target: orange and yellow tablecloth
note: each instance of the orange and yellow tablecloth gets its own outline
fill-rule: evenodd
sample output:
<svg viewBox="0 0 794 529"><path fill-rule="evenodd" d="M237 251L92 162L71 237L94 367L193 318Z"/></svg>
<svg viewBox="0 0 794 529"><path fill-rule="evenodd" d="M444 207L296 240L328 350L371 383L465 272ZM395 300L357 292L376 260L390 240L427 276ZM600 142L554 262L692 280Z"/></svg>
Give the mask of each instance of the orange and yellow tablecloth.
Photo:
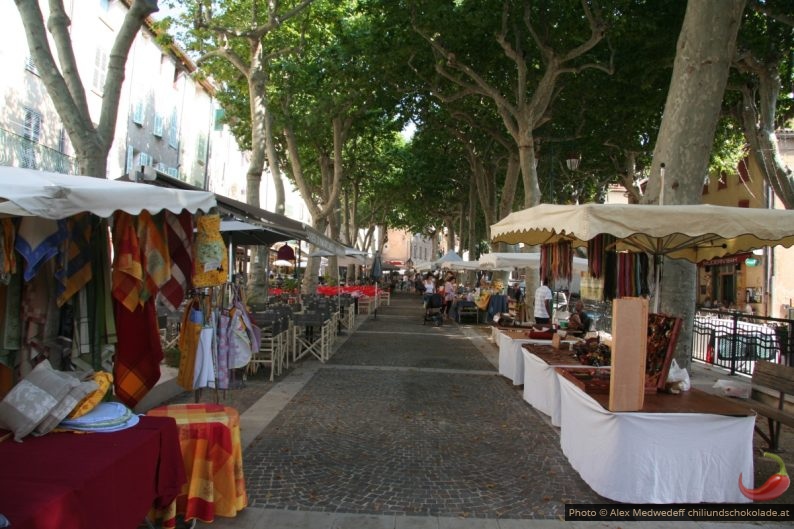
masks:
<svg viewBox="0 0 794 529"><path fill-rule="evenodd" d="M239 414L236 409L216 404L197 403L160 406L149 411L146 415L171 417L176 420L179 431L179 440L188 481L172 506L186 521L196 519L206 522L212 522L215 516L233 517L246 506L248 502L243 473ZM174 518L167 513L163 513L162 518L166 520Z"/></svg>

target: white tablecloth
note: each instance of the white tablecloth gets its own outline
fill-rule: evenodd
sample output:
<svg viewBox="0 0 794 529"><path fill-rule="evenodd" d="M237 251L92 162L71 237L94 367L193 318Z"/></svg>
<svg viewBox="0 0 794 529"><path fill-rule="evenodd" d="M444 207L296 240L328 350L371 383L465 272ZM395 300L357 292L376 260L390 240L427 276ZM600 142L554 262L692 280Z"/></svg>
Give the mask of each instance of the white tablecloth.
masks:
<svg viewBox="0 0 794 529"><path fill-rule="evenodd" d="M538 356L522 347L524 378L523 399L540 412L550 416L552 425L560 427L560 391L555 368L564 364L550 365ZM571 363L566 365L582 367L581 364L575 363L572 358ZM609 369L604 367L599 369Z"/></svg>
<svg viewBox="0 0 794 529"><path fill-rule="evenodd" d="M649 503L750 502L740 491L737 483L741 473L745 487L753 488L753 432L755 416L739 417L694 413L645 413L609 412L583 391L569 381L557 374L560 389L561 415L561 448L572 466L592 489L604 497L626 503Z"/></svg>
<svg viewBox="0 0 794 529"><path fill-rule="evenodd" d="M497 335L497 343L499 351L499 374L504 376L511 380L514 385L519 385L524 384L524 369L523 344L542 344L547 345L551 344L551 340L529 339L514 339L505 333L501 332Z"/></svg>

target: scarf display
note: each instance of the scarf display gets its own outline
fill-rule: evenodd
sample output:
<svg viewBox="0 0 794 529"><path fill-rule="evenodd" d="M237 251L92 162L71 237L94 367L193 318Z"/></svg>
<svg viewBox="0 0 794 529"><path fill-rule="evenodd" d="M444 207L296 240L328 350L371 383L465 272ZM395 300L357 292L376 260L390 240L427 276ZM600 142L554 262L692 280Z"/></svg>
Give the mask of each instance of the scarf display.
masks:
<svg viewBox="0 0 794 529"><path fill-rule="evenodd" d="M552 283L561 280L570 282L572 277L573 269L573 249L570 241L560 241L554 244L547 244L541 245L540 260L540 277L548 278Z"/></svg>
<svg viewBox="0 0 794 529"><path fill-rule="evenodd" d="M112 278L112 288L113 298L124 306L130 312L135 311L140 302L144 276L140 245L134 217L124 212L119 211L115 213L113 228L114 256Z"/></svg>
<svg viewBox="0 0 794 529"><path fill-rule="evenodd" d="M159 289L159 299L172 311L176 311L185 298L187 290L192 283L193 261L191 248L192 248L193 221L190 213L183 211L179 216L167 211L165 211L165 220L166 236L171 265L170 272L170 278Z"/></svg>
<svg viewBox="0 0 794 529"><path fill-rule="evenodd" d="M94 222L90 213L83 213L71 217L62 221L66 235L63 242L58 261L58 266L55 273L57 281L56 290L58 307L62 306L91 280L92 276L91 260L92 252L90 245L94 226Z"/></svg>
<svg viewBox="0 0 794 529"><path fill-rule="evenodd" d="M15 248L25 261L23 276L25 281L29 281L35 276L42 265L53 258L58 254L60 246L67 235L63 224L57 221L38 217L23 217L20 222L15 240Z"/></svg>
<svg viewBox="0 0 794 529"><path fill-rule="evenodd" d="M115 392L118 399L131 408L135 407L138 403L160 379L160 364L163 358L163 352L158 328L155 304L153 298L131 311L120 301L114 299L114 303L118 340L113 371Z"/></svg>
<svg viewBox="0 0 794 529"><path fill-rule="evenodd" d="M588 274L592 277L598 279L602 278L605 271L606 256L608 252L614 253L616 240L614 236L607 234L600 234L588 241L587 251L588 261Z"/></svg>
<svg viewBox="0 0 794 529"><path fill-rule="evenodd" d="M147 211L142 211L138 217L138 236L140 245L142 266L144 273L143 287L141 293L141 301L144 302L151 298L154 298L159 290L171 277L171 264L169 251L161 215L154 217Z"/></svg>

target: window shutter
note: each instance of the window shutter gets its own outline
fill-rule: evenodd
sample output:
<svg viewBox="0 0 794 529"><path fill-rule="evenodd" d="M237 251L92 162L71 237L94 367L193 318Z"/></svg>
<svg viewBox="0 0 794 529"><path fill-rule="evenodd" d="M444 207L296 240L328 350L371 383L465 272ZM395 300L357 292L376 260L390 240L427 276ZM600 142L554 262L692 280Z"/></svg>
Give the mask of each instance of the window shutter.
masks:
<svg viewBox="0 0 794 529"><path fill-rule="evenodd" d="M178 177L178 171L176 167L168 167L165 173L169 176L176 178Z"/></svg>
<svg viewBox="0 0 794 529"><path fill-rule="evenodd" d="M133 122L138 125L143 125L144 117L144 104L142 100L135 102L133 110L132 119Z"/></svg>
<svg viewBox="0 0 794 529"><path fill-rule="evenodd" d="M26 58L25 63L25 69L36 75L39 75L39 73L34 60L32 56L28 55Z"/></svg>
<svg viewBox="0 0 794 529"><path fill-rule="evenodd" d="M149 166L151 162L151 161L147 153L141 152L139 155L139 161L138 166L140 167L145 166Z"/></svg>
<svg viewBox="0 0 794 529"><path fill-rule="evenodd" d="M202 163L204 163L207 157L207 137L203 134L199 134L197 140L197 144L196 148L197 156L198 160Z"/></svg>
<svg viewBox="0 0 794 529"><path fill-rule="evenodd" d="M108 59L107 53L102 48L97 48L95 54L95 62L92 83L92 87L95 92L99 94L103 94L105 79L106 79Z"/></svg>
<svg viewBox="0 0 794 529"><path fill-rule="evenodd" d="M170 147L177 148L178 146L178 134L177 111L175 107L172 110L169 125L169 130L168 141Z"/></svg>
<svg viewBox="0 0 794 529"><path fill-rule="evenodd" d="M154 120L153 135L159 138L162 138L164 129L164 119L162 115L156 112Z"/></svg>
<svg viewBox="0 0 794 529"><path fill-rule="evenodd" d="M35 143L39 142L40 137L42 117L40 113L30 108L25 108L24 111L25 112L24 123L23 137Z"/></svg>
<svg viewBox="0 0 794 529"><path fill-rule="evenodd" d="M133 167L134 157L134 149L132 145L128 145L126 153L126 171L129 176L134 173L136 169Z"/></svg>
<svg viewBox="0 0 794 529"><path fill-rule="evenodd" d="M214 114L214 131L222 131L225 121L225 110L222 108L216 108Z"/></svg>

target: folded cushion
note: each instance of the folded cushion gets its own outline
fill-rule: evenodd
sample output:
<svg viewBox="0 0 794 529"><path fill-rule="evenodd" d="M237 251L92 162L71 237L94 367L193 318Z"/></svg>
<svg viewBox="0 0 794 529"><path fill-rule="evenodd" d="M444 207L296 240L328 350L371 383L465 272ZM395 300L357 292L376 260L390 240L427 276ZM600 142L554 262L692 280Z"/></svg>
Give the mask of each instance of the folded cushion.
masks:
<svg viewBox="0 0 794 529"><path fill-rule="evenodd" d="M50 432L53 429L73 410L82 399L98 390L98 384L92 380L80 382L80 383L71 389L58 405L54 407L36 427L32 433L37 436L43 435ZM69 376L64 373L62 376Z"/></svg>
<svg viewBox="0 0 794 529"><path fill-rule="evenodd" d="M75 378L53 370L48 360L44 360L14 386L0 403L0 425L13 432L15 440L19 442L34 430L39 423L43 421L52 410L56 408L73 388L80 385L80 381Z"/></svg>

